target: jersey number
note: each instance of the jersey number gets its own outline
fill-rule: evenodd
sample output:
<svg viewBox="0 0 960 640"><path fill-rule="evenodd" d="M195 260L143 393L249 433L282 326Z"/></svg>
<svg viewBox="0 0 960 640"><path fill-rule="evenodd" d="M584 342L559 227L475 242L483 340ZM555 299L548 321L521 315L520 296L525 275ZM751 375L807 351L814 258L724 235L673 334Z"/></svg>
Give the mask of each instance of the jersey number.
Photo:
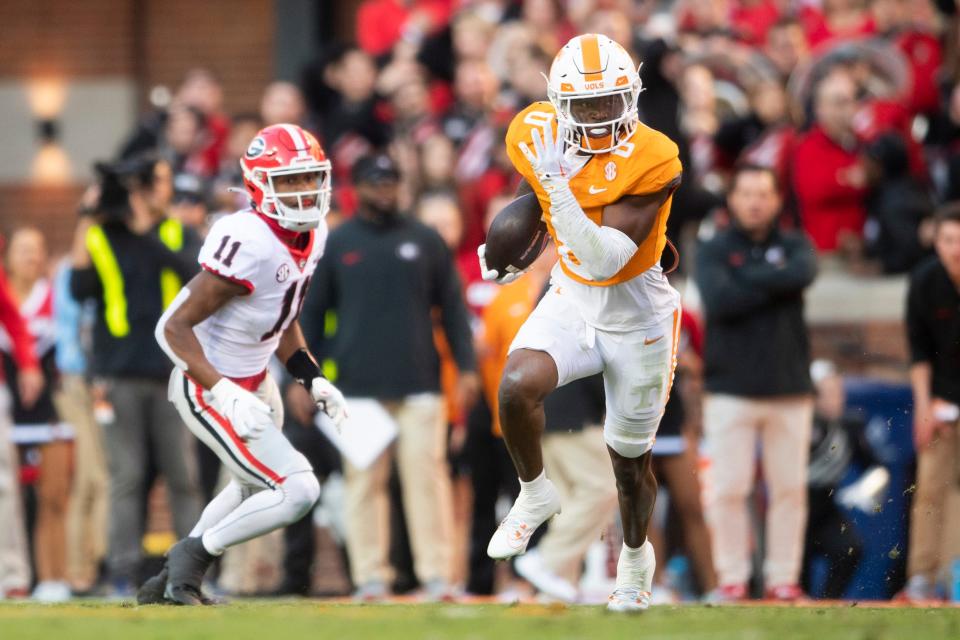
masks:
<svg viewBox="0 0 960 640"><path fill-rule="evenodd" d="M230 236L228 235L223 237L217 251L214 253L213 258L219 261L224 265L228 267L232 266L232 262L240 247L241 243L240 241L235 241L230 245L230 249L226 256L222 257L225 249L230 240Z"/></svg>
<svg viewBox="0 0 960 640"><path fill-rule="evenodd" d="M536 127L542 127L546 124L551 123L554 119L554 114L546 111L530 111L525 116L523 122L526 124Z"/></svg>
<svg viewBox="0 0 960 640"><path fill-rule="evenodd" d="M273 327L261 337L261 341L265 341L271 339L288 326L290 321L298 317L302 309L304 299L310 283L310 277L306 277L300 283L296 282L292 283L285 292L282 304L280 316ZM291 315L295 297L297 300L295 312ZM298 284L300 287L299 296L297 293Z"/></svg>

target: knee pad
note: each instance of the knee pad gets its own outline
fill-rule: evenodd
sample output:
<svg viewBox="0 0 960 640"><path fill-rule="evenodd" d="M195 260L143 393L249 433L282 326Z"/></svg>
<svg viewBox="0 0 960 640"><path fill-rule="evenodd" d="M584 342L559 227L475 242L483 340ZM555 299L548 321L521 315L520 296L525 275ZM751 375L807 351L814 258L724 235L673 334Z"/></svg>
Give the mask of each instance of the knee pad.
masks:
<svg viewBox="0 0 960 640"><path fill-rule="evenodd" d="M288 476L284 481L282 487L285 495L285 499L296 513L294 520L299 519L315 505L320 495L320 485L313 472L300 472Z"/></svg>
<svg viewBox="0 0 960 640"><path fill-rule="evenodd" d="M660 413L652 413L637 418L627 419L608 415L604 424L604 439L607 445L621 456L628 458L637 458L647 453L652 449L660 419Z"/></svg>

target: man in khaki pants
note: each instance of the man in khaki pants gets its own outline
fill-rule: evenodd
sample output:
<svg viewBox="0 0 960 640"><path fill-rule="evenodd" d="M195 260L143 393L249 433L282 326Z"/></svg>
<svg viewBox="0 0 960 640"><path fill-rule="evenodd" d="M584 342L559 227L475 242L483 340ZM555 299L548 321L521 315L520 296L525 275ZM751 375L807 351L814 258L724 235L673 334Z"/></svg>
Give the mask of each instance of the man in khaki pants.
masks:
<svg viewBox="0 0 960 640"><path fill-rule="evenodd" d="M447 415L440 389L440 362L434 339L434 324L441 326L459 371L459 395L464 406L479 393L470 328L455 265L441 235L417 221L401 215L398 205L399 172L391 159L382 153L359 159L351 172L358 196L358 214L331 232L300 319L312 351L325 359L325 371L348 398L377 400L399 427L396 442L366 469L358 469L345 460L347 544L357 599L374 600L384 597L390 574L386 559L389 537L387 482L395 452L416 574L430 600L449 598L453 551L452 493L446 456Z"/></svg>
<svg viewBox="0 0 960 640"><path fill-rule="evenodd" d="M347 543L352 575L360 599L377 599L391 576L387 563L390 535L390 508L387 488L392 464L396 463L416 575L423 582L429 598L442 598L448 595L453 556L453 502L450 476L446 458L447 427L445 403L441 395L424 393L398 400L381 402L398 427L397 442L365 469L357 469L344 458L346 523L349 534Z"/></svg>
<svg viewBox="0 0 960 640"><path fill-rule="evenodd" d="M102 440L102 428L94 419L91 390L81 375L67 374L61 376L61 388L53 397L60 416L74 428L74 477L67 517L67 543L68 577L72 590L84 593L94 587L99 576L100 563L106 555L109 481L106 458Z"/></svg>
<svg viewBox="0 0 960 640"><path fill-rule="evenodd" d="M945 568L944 542L956 549L956 528L950 528L948 516L949 497L960 485L960 439L957 432L960 413L960 307L960 205L943 208L936 216L935 248L937 253L913 272L909 288L906 321L912 363L910 375L914 399L914 439L918 457L916 485L911 516L910 543L908 561L908 582L903 594L906 599L918 601L935 599L938 579Z"/></svg>
<svg viewBox="0 0 960 640"><path fill-rule="evenodd" d="M713 554L719 585L715 597L721 600L745 600L750 572L750 531L747 499L753 488L758 443L768 498L764 574L767 598L792 601L802 596L799 584L806 519L806 479L813 406L809 373L809 349L803 315L803 292L816 275L814 250L802 233L780 231L776 224L781 206L776 175L769 169L746 165L735 170L727 201L732 223L699 246L696 274L706 313L704 433L709 463L705 477L706 515L712 530Z"/></svg>
<svg viewBox="0 0 960 640"><path fill-rule="evenodd" d="M63 420L72 426L74 433L73 475L71 492L67 515L67 576L72 590L76 593L89 592L96 584L101 563L106 554L109 501L109 481L102 429L95 419L93 395L85 377L87 365L81 339L81 327L93 319L85 317L81 305L72 298L69 290L70 264L63 264L57 273L54 286L54 318L57 339L56 350L56 362L60 377L59 389L53 394L57 411Z"/></svg>

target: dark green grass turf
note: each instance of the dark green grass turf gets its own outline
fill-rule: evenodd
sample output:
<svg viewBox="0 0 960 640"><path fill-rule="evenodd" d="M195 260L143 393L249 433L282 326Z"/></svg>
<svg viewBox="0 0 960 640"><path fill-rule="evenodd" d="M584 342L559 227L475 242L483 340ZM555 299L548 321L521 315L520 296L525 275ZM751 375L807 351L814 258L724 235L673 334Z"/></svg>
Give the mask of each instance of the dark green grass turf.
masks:
<svg viewBox="0 0 960 640"><path fill-rule="evenodd" d="M547 638L551 640L581 639L708 640L810 639L815 640L912 640L943 639L960 640L960 609L905 609L857 607L657 607L639 616L610 615L600 607L575 607L524 605L341 605L304 601L241 601L226 606L189 609L168 607L136 607L105 603L58 605L0 604L0 640L80 640L139 639L204 640L214 638L271 640L322 639L488 639L502 640Z"/></svg>

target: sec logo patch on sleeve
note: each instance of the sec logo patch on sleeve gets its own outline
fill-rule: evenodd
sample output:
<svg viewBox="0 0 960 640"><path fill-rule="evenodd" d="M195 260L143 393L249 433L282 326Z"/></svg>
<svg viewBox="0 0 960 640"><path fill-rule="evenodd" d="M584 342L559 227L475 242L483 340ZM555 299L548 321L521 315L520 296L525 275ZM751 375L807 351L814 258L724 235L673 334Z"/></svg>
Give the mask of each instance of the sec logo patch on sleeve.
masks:
<svg viewBox="0 0 960 640"><path fill-rule="evenodd" d="M617 176L617 166L615 162L611 160L605 165L604 170L604 175L607 181L611 182L615 180Z"/></svg>

